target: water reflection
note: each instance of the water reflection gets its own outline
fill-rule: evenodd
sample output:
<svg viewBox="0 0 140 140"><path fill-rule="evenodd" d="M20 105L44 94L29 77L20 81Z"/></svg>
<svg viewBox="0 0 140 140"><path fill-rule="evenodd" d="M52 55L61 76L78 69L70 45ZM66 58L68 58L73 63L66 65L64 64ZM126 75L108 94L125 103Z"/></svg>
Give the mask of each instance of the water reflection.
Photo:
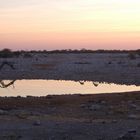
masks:
<svg viewBox="0 0 140 140"><path fill-rule="evenodd" d="M92 82L95 87L96 87L100 84L96 82ZM84 85L86 81L80 81L78 82L82 85Z"/></svg>
<svg viewBox="0 0 140 140"><path fill-rule="evenodd" d="M80 81L78 82L82 85L84 85L85 81Z"/></svg>
<svg viewBox="0 0 140 140"><path fill-rule="evenodd" d="M114 84L102 83L91 81L67 81L61 80L63 81L57 80L11 80L13 81L5 80L0 80L0 96L29 96L27 95L34 96L43 96L55 94L59 95L62 94L88 94L107 93L119 92L136 91L140 91L140 86L136 86L132 85L129 86L125 85L118 85Z"/></svg>
<svg viewBox="0 0 140 140"><path fill-rule="evenodd" d="M9 81L8 83L5 83L4 80L0 80L0 87L3 88L7 88L11 86L12 84L13 86L14 88L14 84L16 80Z"/></svg>
<svg viewBox="0 0 140 140"><path fill-rule="evenodd" d="M97 82L93 82L93 84L96 88L99 84Z"/></svg>

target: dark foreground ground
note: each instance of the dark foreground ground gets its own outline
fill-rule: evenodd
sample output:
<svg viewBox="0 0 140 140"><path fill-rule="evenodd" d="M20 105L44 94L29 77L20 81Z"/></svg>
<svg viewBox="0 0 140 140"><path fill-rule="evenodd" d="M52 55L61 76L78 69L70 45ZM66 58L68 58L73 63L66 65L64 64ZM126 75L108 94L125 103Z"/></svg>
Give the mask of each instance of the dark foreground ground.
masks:
<svg viewBox="0 0 140 140"><path fill-rule="evenodd" d="M26 98L18 97L10 97L0 98L0 140L140 140L140 92L133 92L129 93L119 93L109 94L87 95L63 95L57 96L35 97L30 96Z"/></svg>

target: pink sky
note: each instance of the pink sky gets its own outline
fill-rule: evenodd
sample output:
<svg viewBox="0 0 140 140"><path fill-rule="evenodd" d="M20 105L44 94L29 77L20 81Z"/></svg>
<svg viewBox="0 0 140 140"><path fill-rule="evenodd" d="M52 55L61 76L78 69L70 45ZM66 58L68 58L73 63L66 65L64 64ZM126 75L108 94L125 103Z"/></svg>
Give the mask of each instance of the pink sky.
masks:
<svg viewBox="0 0 140 140"><path fill-rule="evenodd" d="M6 0L4 1L0 1L0 49L7 48L14 50L34 50L36 49L40 50L44 49L48 50L59 49L79 49L83 48L90 49L140 49L140 0L110 0L106 1L100 0L73 0L69 1L63 0L58 1L54 0L48 1L50 0L26 0L22 1L16 0Z"/></svg>

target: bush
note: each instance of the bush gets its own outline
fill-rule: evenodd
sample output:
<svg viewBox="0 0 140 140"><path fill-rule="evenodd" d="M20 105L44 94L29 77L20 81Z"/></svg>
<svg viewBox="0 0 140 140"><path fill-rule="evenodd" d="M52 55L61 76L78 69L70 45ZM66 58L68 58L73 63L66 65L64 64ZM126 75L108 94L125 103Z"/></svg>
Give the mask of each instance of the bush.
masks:
<svg viewBox="0 0 140 140"><path fill-rule="evenodd" d="M13 57L13 52L9 49L6 48L0 51L0 57L3 58Z"/></svg>
<svg viewBox="0 0 140 140"><path fill-rule="evenodd" d="M27 52L27 53L24 54L24 58L31 58L33 56L31 54Z"/></svg>
<svg viewBox="0 0 140 140"><path fill-rule="evenodd" d="M140 67L140 63L139 64L138 62L137 67Z"/></svg>
<svg viewBox="0 0 140 140"><path fill-rule="evenodd" d="M13 54L15 57L19 57L21 54L21 52L20 51L17 51L13 52Z"/></svg>
<svg viewBox="0 0 140 140"><path fill-rule="evenodd" d="M138 50L136 51L139 56L140 54L140 50Z"/></svg>
<svg viewBox="0 0 140 140"><path fill-rule="evenodd" d="M136 58L136 57L135 53L129 53L128 58L132 60L135 60Z"/></svg>

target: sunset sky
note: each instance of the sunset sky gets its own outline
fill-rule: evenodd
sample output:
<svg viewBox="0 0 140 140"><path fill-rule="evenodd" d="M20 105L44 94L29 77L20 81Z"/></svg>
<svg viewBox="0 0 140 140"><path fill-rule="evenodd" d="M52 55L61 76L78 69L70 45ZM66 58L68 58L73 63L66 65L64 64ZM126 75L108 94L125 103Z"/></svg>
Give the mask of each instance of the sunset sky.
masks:
<svg viewBox="0 0 140 140"><path fill-rule="evenodd" d="M90 49L140 49L140 0L0 0L0 49L5 48L9 48L13 50L19 50L44 49L48 50L59 49L79 49L83 48Z"/></svg>

